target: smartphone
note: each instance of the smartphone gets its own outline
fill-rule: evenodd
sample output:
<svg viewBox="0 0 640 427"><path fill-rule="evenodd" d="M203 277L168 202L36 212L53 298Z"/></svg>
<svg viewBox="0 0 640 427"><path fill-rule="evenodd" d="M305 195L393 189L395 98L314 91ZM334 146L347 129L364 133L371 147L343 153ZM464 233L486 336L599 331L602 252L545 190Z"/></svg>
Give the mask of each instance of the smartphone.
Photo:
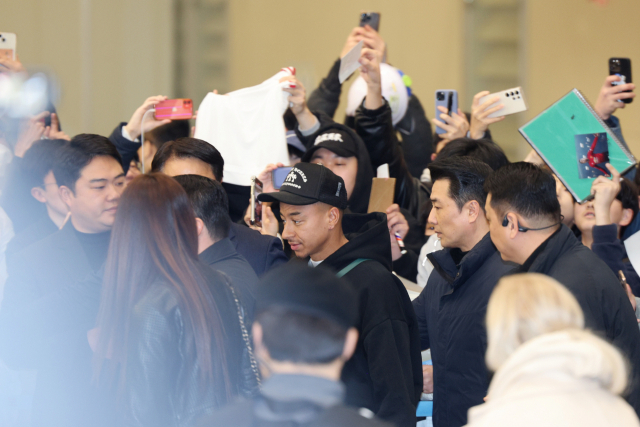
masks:
<svg viewBox="0 0 640 427"><path fill-rule="evenodd" d="M496 96L501 98L494 104L503 104L503 108L487 116L490 118L494 118L518 113L527 110L527 108L522 91L521 87L516 87L487 95L479 99L479 103L482 104L487 100Z"/></svg>
<svg viewBox="0 0 640 427"><path fill-rule="evenodd" d="M9 59L14 60L16 59L16 40L17 42L16 34L10 33L0 32L0 57Z"/></svg>
<svg viewBox="0 0 640 427"><path fill-rule="evenodd" d="M362 13L360 16L360 22L359 26L362 27L368 25L378 32L379 31L380 17L380 13L370 12L372 13Z"/></svg>
<svg viewBox="0 0 640 427"><path fill-rule="evenodd" d="M262 203L258 199L258 195L262 193L263 189L263 185L261 181L255 176L251 177L251 186L250 219L250 225L256 225L261 227Z"/></svg>
<svg viewBox="0 0 640 427"><path fill-rule="evenodd" d="M290 171L291 171L292 167L283 167L273 170L272 175L272 179L273 185L275 189L280 189Z"/></svg>
<svg viewBox="0 0 640 427"><path fill-rule="evenodd" d="M610 75L616 75L622 78L620 81L614 82L611 84L616 85L632 83L631 66L631 60L628 58L609 58L609 71ZM631 103L634 99L624 99L620 101L626 103ZM625 92L631 92L630 90Z"/></svg>
<svg viewBox="0 0 640 427"><path fill-rule="evenodd" d="M447 110L447 114L449 115L453 112L457 113L458 109L458 94L456 90L448 90L442 89L435 92L435 118L441 121L440 117L441 113L438 108L440 106L444 106ZM446 130L436 126L436 134L442 134L446 133Z"/></svg>
<svg viewBox="0 0 640 427"><path fill-rule="evenodd" d="M155 111L154 116L156 120L165 120L163 119L180 120L191 119L193 115L193 104L191 99L169 99L161 102L155 105Z"/></svg>

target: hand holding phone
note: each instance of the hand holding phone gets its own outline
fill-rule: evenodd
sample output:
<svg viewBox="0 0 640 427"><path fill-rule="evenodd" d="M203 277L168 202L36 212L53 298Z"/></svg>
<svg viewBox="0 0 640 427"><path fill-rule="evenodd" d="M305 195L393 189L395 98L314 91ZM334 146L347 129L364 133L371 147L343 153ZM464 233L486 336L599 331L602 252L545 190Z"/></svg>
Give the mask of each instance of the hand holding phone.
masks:
<svg viewBox="0 0 640 427"><path fill-rule="evenodd" d="M435 92L435 120L445 124L455 124L453 123L449 123L454 114L458 114L458 94L456 90L446 90L442 89ZM437 122L436 125L436 134L445 134L452 130L441 127Z"/></svg>
<svg viewBox="0 0 640 427"><path fill-rule="evenodd" d="M278 168L273 170L272 173L272 182L275 189L279 190L292 168L293 167L280 167Z"/></svg>
<svg viewBox="0 0 640 427"><path fill-rule="evenodd" d="M16 34L12 33L0 32L0 59L7 59L15 62L16 56L16 47L17 39Z"/></svg>
<svg viewBox="0 0 640 427"><path fill-rule="evenodd" d="M619 84L615 84L621 82L621 77L615 74L607 76L601 88L596 101L594 105L594 109L598 116L604 120L609 119L614 112L619 108L625 108L628 103L621 102L626 99L633 99L636 95L633 91L635 87L634 83Z"/></svg>
<svg viewBox="0 0 640 427"><path fill-rule="evenodd" d="M262 193L263 189L262 183L255 175L251 179L252 183L251 184L250 217L250 224L256 226L261 227L262 209L262 203L258 199L258 195Z"/></svg>

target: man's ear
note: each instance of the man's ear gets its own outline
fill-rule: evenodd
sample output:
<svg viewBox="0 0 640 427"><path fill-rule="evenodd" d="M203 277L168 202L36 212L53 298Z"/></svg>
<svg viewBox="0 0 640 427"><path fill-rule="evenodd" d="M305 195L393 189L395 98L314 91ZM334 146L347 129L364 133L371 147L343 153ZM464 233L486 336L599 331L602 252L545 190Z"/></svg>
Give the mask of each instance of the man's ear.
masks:
<svg viewBox="0 0 640 427"><path fill-rule="evenodd" d="M62 200L69 208L75 196L72 190L67 187L63 185L64 186L59 186L59 193Z"/></svg>
<svg viewBox="0 0 640 427"><path fill-rule="evenodd" d="M467 210L468 214L468 219L470 224L476 222L477 219L480 214L481 208L479 204L476 200L471 200L465 204L465 209Z"/></svg>
<svg viewBox="0 0 640 427"><path fill-rule="evenodd" d="M510 239L511 239L515 238L519 231L518 230L519 220L515 213L511 212L510 212L506 214L506 216L508 221L508 225L506 227L508 230L508 235Z"/></svg>
<svg viewBox="0 0 640 427"><path fill-rule="evenodd" d="M622 217L620 221L618 222L618 226L623 226L621 227L627 226L632 222L633 218L633 210L629 208L622 210Z"/></svg>
<svg viewBox="0 0 640 427"><path fill-rule="evenodd" d="M206 230L206 228L203 221L199 218L196 217L196 221L197 235L199 236L202 234L203 230Z"/></svg>
<svg viewBox="0 0 640 427"><path fill-rule="evenodd" d="M340 220L340 210L336 207L331 207L327 214L328 216L328 229L332 230L339 224Z"/></svg>
<svg viewBox="0 0 640 427"><path fill-rule="evenodd" d="M31 194L38 202L42 203L46 203L46 199L44 195L44 191L42 188L38 187L33 187L31 190Z"/></svg>
<svg viewBox="0 0 640 427"><path fill-rule="evenodd" d="M357 329L352 327L347 332L343 349L342 357L345 362L349 360L353 355L355 351L357 344L359 336Z"/></svg>

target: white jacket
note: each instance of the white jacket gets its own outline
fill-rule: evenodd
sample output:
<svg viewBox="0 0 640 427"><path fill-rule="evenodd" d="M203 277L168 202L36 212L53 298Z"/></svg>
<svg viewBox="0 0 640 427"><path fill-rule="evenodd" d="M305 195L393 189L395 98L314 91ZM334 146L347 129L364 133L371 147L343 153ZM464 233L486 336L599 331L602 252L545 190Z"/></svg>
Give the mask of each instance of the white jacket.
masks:
<svg viewBox="0 0 640 427"><path fill-rule="evenodd" d="M610 391L612 379L626 374L622 360L613 356L612 346L587 331L570 330L543 335L527 342L517 349L497 371L490 385L486 403L469 409L468 427L500 427L505 426L530 427L602 427L606 426L627 427L639 427L640 423L632 407L620 397Z"/></svg>

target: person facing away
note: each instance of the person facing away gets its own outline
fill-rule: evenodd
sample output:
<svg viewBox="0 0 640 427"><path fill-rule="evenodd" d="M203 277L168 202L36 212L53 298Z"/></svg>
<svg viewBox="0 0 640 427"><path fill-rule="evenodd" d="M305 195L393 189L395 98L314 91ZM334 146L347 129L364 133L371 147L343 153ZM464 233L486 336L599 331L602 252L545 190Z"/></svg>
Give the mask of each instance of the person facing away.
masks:
<svg viewBox="0 0 640 427"><path fill-rule="evenodd" d="M195 420L226 404L239 394L241 370L239 360L243 345L238 316L230 288L221 275L199 261L197 231L195 216L185 191L175 180L165 175L152 173L135 178L124 192L115 224L106 264L96 329L88 336L95 353L95 377L110 390L117 390L116 398L118 421L116 425L137 426L192 426Z"/></svg>
<svg viewBox="0 0 640 427"><path fill-rule="evenodd" d="M437 160L428 166L433 182L431 198L433 205L429 219L444 249L429 254L428 258L434 268L423 291L413 302L420 330L421 350L431 349L432 366L423 365L425 393L434 393L433 422L434 427L465 425L467 409L482 402L488 387L488 373L485 366L486 334L483 320L490 295L499 278L513 270L514 266L504 263L491 240L484 210L486 194L483 189L484 180L492 173L491 167L485 163L469 157L453 157L443 160Z"/></svg>
<svg viewBox="0 0 640 427"><path fill-rule="evenodd" d="M199 175L179 175L174 178L185 190L196 215L196 226L198 234L198 251L200 260L214 269L228 276L232 283L240 294L246 314L249 328L253 315L258 278L250 265L243 256L237 253L235 248L228 237L231 220L228 214L228 201L226 193L220 183Z"/></svg>
<svg viewBox="0 0 640 427"><path fill-rule="evenodd" d="M514 274L501 279L490 298L487 314L488 347L486 357L488 368L495 371L485 403L470 409L468 427L537 426L561 427L570 426L601 427L605 425L625 427L639 427L640 423L632 407L620 397L628 382L628 374L624 358L618 349L584 328L584 315L575 297L563 286L554 279L538 273Z"/></svg>
<svg viewBox="0 0 640 427"><path fill-rule="evenodd" d="M160 147L153 159L152 168L153 172L161 172L170 176L187 175L200 175L222 183L223 179L224 160L217 149L205 141L193 138L181 138L168 142ZM229 233L229 239L238 253L246 259L259 277L271 268L287 262L288 258L283 250L282 243L277 237L265 236L243 225L231 222Z"/></svg>
<svg viewBox="0 0 640 427"><path fill-rule="evenodd" d="M406 290L398 278L391 273L391 250L386 218L382 213L344 215L347 204L347 194L344 181L325 166L309 163L298 163L287 176L279 192L263 193L257 197L263 202L279 202L279 216L284 220L283 239L287 240L297 257L320 270L327 269L350 282L358 294L360 314L356 324L360 334L354 355L345 365L342 376L347 388L346 404L368 408L381 418L401 426L415 426L415 410L422 387L421 364L416 319Z"/></svg>
<svg viewBox="0 0 640 427"><path fill-rule="evenodd" d="M594 253L578 241L570 229L563 225L556 190L556 182L551 174L530 163L518 162L506 166L493 173L485 182L485 189L488 193L486 206L491 238L503 259L520 265L517 272L534 272L548 275L567 287L579 303L584 314L586 327L609 340L622 351L631 364L630 391L625 396L636 412L640 414L640 337L636 318L625 291L613 271Z"/></svg>
<svg viewBox="0 0 640 427"><path fill-rule="evenodd" d="M7 255L10 257L36 242L54 233L62 227L67 217L68 207L61 199L58 186L53 171L53 166L61 150L68 141L55 139L53 140L41 140L34 143L25 154L21 162L21 173L22 185L25 191L45 208L46 214L23 230L17 233L7 247Z"/></svg>
<svg viewBox="0 0 640 427"><path fill-rule="evenodd" d="M346 361L352 357L358 342L358 332L355 326L358 318L358 296L350 284L330 271L321 269L315 270L303 264L290 263L275 269L262 278L257 295L256 321L253 326L253 335L257 357L266 380L259 395L254 398L231 405L201 420L199 427L232 426L388 426L384 422L377 420L370 410L353 408L345 405L345 386L340 380L341 372Z"/></svg>
<svg viewBox="0 0 640 427"><path fill-rule="evenodd" d="M9 274L5 289L0 321L23 309L30 304L86 277L101 267L106 259L110 236L124 182L124 176L119 154L107 138L98 135L82 134L75 137L63 147L53 170L62 200L72 215L62 229L31 245L14 256L8 266ZM17 369L36 369L38 376L33 405L33 426L84 425L83 417L93 410L94 395L91 391L91 352L85 337L77 336L70 337L59 330L31 346L12 346L10 342L0 343L0 356L8 366Z"/></svg>

